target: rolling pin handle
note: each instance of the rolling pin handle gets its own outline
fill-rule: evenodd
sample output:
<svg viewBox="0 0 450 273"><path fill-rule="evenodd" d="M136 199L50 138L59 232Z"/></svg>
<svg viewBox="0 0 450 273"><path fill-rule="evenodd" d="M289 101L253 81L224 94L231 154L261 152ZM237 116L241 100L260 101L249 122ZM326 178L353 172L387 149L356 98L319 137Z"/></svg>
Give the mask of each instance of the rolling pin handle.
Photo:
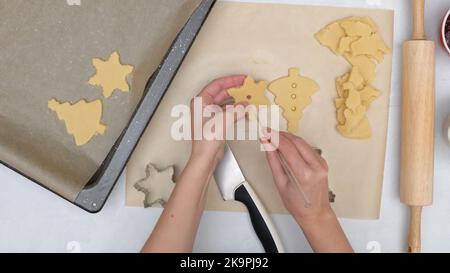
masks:
<svg viewBox="0 0 450 273"><path fill-rule="evenodd" d="M408 247L408 252L411 253L420 253L421 251L421 221L422 207L420 206L411 206L411 216L410 231L408 241L409 249Z"/></svg>
<svg viewBox="0 0 450 273"><path fill-rule="evenodd" d="M425 17L425 0L412 0L413 2L413 39L416 40L424 40L426 39L425 30L424 15Z"/></svg>

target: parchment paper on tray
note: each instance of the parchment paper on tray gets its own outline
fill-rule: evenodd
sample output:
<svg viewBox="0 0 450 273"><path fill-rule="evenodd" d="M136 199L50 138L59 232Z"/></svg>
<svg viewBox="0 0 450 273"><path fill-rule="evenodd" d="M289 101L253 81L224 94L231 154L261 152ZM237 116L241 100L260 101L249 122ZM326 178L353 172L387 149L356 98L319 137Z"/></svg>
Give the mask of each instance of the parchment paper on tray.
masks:
<svg viewBox="0 0 450 273"><path fill-rule="evenodd" d="M212 12L138 147L127 169L127 206L142 206L143 196L132 187L134 183L145 176L145 166L151 162L159 168L176 165L176 176L182 171L190 152L190 142L175 142L170 135L171 125L177 119L169 117L172 107L179 104L189 105L189 101L209 82L216 78L232 74L249 74L260 80L272 81L286 75L289 68L299 67L301 74L313 79L320 85L320 91L313 96L313 103L306 111L300 126L300 135L313 145L322 149L330 167L330 187L336 195L335 208L339 216L354 218L378 218L379 212L384 166L389 106L392 56L388 56L378 67L377 76L374 86L383 92L381 97L375 101L368 114L374 135L368 140L353 140L342 137L336 130L336 116L334 102L336 95L335 79L349 70L350 66L344 59L335 55L316 41L314 34L331 22L350 16L369 16L377 23L380 34L390 48L393 44L393 12L386 10L339 8L274 4L260 4L219 2ZM273 182L271 174L258 142L232 142L232 148L246 177L271 213L286 213ZM244 208L237 203L223 202L216 185L212 181L207 206L208 210L239 211ZM267 97L273 98L268 92Z"/></svg>
<svg viewBox="0 0 450 273"><path fill-rule="evenodd" d="M0 0L0 61L0 161L35 180L69 200L74 201L79 193L99 167L128 122L140 98L147 80L157 67L176 36L201 0L110 0L82 1L80 6L69 6L66 1L44 0L37 1L25 0ZM96 137L86 145L77 148L71 135L67 134L64 123L58 120L54 112L47 108L47 101L51 99L73 103L82 99L93 100L102 98L102 89L88 85L89 78L96 72L92 64L92 58L107 59L114 50L120 52L123 63L134 64L135 70L130 81L131 93L115 92L112 98L103 101L103 123L108 127L105 135Z"/></svg>

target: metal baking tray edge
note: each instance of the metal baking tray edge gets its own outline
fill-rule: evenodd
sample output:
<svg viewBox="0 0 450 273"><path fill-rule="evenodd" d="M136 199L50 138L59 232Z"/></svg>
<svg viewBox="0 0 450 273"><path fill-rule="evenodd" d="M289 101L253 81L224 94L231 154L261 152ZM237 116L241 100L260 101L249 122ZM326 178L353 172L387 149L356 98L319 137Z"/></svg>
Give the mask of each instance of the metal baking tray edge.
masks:
<svg viewBox="0 0 450 273"><path fill-rule="evenodd" d="M202 0L202 1L175 39L166 55L158 68L149 79L144 90L142 98L138 104L127 126L122 133L97 171L77 197L73 203L82 209L90 213L97 213L101 211L114 187L122 173L132 154L158 107L176 75L184 59L187 55L216 1L217 0ZM67 199L43 185L38 181L9 165L4 162L0 161L1 164L63 198Z"/></svg>

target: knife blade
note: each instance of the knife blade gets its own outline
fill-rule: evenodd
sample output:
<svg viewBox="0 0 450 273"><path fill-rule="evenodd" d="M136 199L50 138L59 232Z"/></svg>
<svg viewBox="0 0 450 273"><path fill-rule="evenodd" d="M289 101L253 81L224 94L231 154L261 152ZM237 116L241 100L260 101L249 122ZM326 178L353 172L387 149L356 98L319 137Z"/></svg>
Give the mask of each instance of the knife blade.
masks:
<svg viewBox="0 0 450 273"><path fill-rule="evenodd" d="M228 144L225 144L225 151L223 160L219 163L214 174L215 179L222 196L225 201L237 201L243 203L248 209L253 227L264 248L267 253L283 253L284 251L281 241L269 215L259 198L251 186L246 180L241 170L237 161Z"/></svg>

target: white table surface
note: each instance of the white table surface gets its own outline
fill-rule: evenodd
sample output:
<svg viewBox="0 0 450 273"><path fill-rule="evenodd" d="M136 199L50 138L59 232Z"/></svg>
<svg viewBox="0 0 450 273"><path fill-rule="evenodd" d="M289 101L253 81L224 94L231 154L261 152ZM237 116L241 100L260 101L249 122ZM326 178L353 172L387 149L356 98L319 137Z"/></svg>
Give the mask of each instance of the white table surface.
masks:
<svg viewBox="0 0 450 273"><path fill-rule="evenodd" d="M0 165L0 182L2 186L0 193L0 252L138 252L149 235L161 211L156 209L125 208L125 181L124 176L120 179L103 211L95 215L89 214L6 168ZM359 252L401 252L405 250L408 221L408 209L399 200L400 88L401 78L401 43L411 36L409 0L287 0L279 1L258 1L339 6L385 8L395 10L395 40L391 106L384 187L380 220L374 221L348 220L341 219L343 226L355 250ZM442 131L445 119L450 113L450 59L438 44L437 55L437 118L435 182L435 198L433 207L424 208L422 244L424 252L450 252L450 147ZM247 213L234 213L205 212L195 246L195 252L261 252L262 248L253 231ZM297 225L289 216L274 215L274 220L288 252L307 252L311 251ZM450 0L429 0L426 13L427 32L430 38L438 42L438 25L450 5Z"/></svg>

